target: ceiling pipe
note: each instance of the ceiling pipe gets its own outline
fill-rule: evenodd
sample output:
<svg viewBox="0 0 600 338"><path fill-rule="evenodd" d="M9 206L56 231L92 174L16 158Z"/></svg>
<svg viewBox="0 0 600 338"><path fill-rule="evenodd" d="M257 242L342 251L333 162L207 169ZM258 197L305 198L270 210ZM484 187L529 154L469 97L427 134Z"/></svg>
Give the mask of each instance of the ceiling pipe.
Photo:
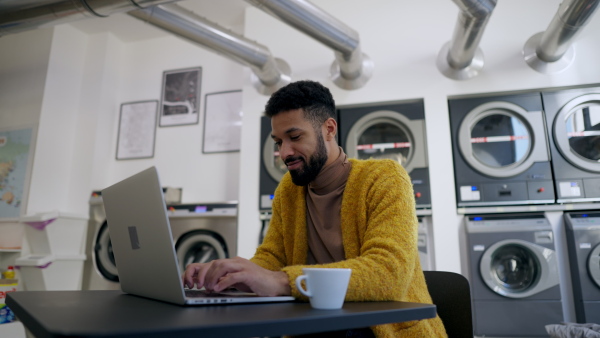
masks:
<svg viewBox="0 0 600 338"><path fill-rule="evenodd" d="M273 57L268 48L209 21L175 4L155 6L147 9L131 11L128 14L169 32L205 47L234 61L251 68L252 72L252 84L261 94L270 95L280 88L291 82L289 65L285 61Z"/></svg>
<svg viewBox="0 0 600 338"><path fill-rule="evenodd" d="M251 4L317 40L334 50L335 59L330 68L331 79L338 87L349 90L363 87L372 76L374 65L370 58L361 51L358 33L354 30L306 0L246 0Z"/></svg>
<svg viewBox="0 0 600 338"><path fill-rule="evenodd" d="M495 7L497 0L452 0L460 7L460 11L453 35L452 40L446 43L442 48L438 54L437 61L437 67L440 72L450 79L461 80L469 79L478 75L484 65L483 54L479 46L484 30Z"/></svg>
<svg viewBox="0 0 600 338"><path fill-rule="evenodd" d="M548 74L557 73L569 67L575 59L575 51L572 45L575 40L594 13L598 8L600 0L564 0L560 5L558 10L545 32L537 33L527 40L523 49L523 55L526 62L531 68L539 72Z"/></svg>
<svg viewBox="0 0 600 338"><path fill-rule="evenodd" d="M41 0L29 1L21 0L19 1L3 1L0 5L0 36L17 33L33 29L50 27L56 25L75 21L86 18L95 17L106 17L115 13L130 11L136 9L141 9L156 5L175 1L173 0Z"/></svg>

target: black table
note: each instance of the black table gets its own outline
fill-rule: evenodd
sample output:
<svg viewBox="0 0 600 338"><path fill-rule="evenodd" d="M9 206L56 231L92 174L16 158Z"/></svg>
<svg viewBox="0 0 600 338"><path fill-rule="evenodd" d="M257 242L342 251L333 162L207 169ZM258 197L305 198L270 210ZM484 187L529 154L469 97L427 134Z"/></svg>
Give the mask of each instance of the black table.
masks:
<svg viewBox="0 0 600 338"><path fill-rule="evenodd" d="M402 302L346 302L341 310L313 310L308 303L295 302L260 304L214 305L194 307L185 307L125 294L120 291L20 291L7 294L6 303L31 333L38 337L121 337L129 336L152 337L217 337L221 338L236 337L273 336L302 334L365 327L380 324L432 318L437 314L435 305Z"/></svg>

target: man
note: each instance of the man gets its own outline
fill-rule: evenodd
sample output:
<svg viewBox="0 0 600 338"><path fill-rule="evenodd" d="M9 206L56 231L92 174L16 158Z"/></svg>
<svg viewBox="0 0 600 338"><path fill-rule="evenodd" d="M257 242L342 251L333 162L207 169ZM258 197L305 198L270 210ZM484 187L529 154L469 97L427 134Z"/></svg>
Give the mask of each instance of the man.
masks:
<svg viewBox="0 0 600 338"><path fill-rule="evenodd" d="M307 299L296 289L295 280L307 265L336 268L352 268L352 273L345 301L403 301L431 303L420 265L417 246L417 222L411 181L404 169L393 160L364 160L348 159L336 140L337 130L334 100L329 90L317 82L299 81L285 86L272 95L266 106L266 115L271 118L273 139L289 172L282 179L275 193L272 218L265 239L250 261L238 257L188 265L183 277L183 283L190 288L197 286L216 292L232 287L266 296L291 295L301 299ZM367 337L446 337L440 318L384 325L335 333L340 336Z"/></svg>

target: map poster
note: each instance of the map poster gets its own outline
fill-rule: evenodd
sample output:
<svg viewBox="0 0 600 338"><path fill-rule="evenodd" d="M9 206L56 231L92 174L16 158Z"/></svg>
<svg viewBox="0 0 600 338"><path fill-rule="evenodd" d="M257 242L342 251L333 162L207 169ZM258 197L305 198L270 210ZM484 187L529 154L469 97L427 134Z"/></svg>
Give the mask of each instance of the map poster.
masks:
<svg viewBox="0 0 600 338"><path fill-rule="evenodd" d="M203 153L228 152L240 151L241 137L242 115L242 90L206 94L205 101L205 113Z"/></svg>
<svg viewBox="0 0 600 338"><path fill-rule="evenodd" d="M202 67L179 70L167 71L163 73L161 102L160 127L181 125L196 124L199 122L199 111Z"/></svg>
<svg viewBox="0 0 600 338"><path fill-rule="evenodd" d="M155 137L156 129L156 115L158 102L155 100L151 101L141 101L137 102L123 103L121 107L116 156L116 160L150 158L154 156Z"/></svg>
<svg viewBox="0 0 600 338"><path fill-rule="evenodd" d="M28 129L12 130L0 130L0 219L13 218L20 218L23 205L26 200L30 159L31 147L33 132L33 127Z"/></svg>

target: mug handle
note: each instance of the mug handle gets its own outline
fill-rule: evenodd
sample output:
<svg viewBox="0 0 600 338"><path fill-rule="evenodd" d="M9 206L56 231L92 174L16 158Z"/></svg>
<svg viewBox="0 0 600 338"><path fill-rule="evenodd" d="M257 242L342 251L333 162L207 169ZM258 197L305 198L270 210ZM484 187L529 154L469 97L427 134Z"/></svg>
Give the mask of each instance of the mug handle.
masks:
<svg viewBox="0 0 600 338"><path fill-rule="evenodd" d="M306 290L302 287L301 282L306 280L308 276L306 275L301 275L296 278L296 285L299 292L308 297L312 297L311 293L307 290Z"/></svg>

